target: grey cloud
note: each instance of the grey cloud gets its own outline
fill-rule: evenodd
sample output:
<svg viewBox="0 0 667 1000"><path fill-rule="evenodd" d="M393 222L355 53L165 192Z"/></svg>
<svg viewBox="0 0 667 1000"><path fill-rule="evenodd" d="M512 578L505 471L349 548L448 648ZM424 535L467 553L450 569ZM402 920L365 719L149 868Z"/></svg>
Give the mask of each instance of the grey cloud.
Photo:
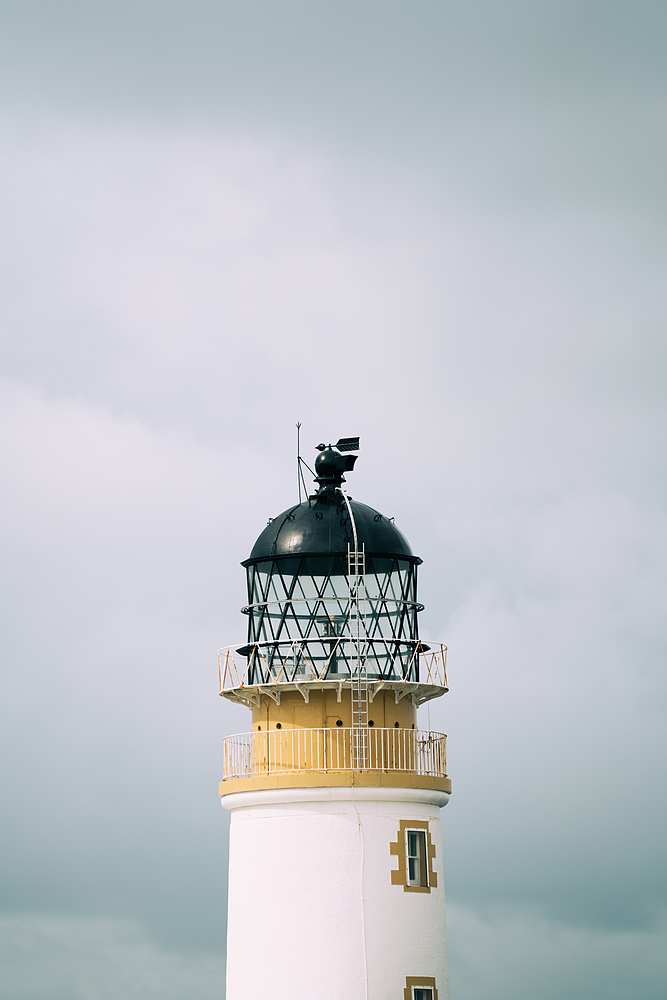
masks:
<svg viewBox="0 0 667 1000"><path fill-rule="evenodd" d="M478 92L489 86L523 92L527 81L548 91L587 86L624 87L665 83L660 38L666 24L663 6L649 0L632 5L588 0L582 3L512 2L501 7L490 1L466 5L426 3L417 8L405 2L311 3L295 0L278 8L265 0L248 4L200 2L89 4L77 2L62 3L57 7L35 0L19 7L2 4L8 40L52 54L46 71L70 62L70 71L93 80L108 75L122 93L122 75L127 75L136 94L154 73L171 98L176 87L188 86L204 98L225 99L242 106L245 97L261 95L275 111L279 101L292 104L319 99L325 114L355 93L366 109L370 103L381 109L383 122L392 111L418 113L414 97L425 97L430 107L443 96L443 85L458 84L459 90ZM311 82L312 94L304 93L304 80ZM218 94L210 93L217 82Z"/></svg>
<svg viewBox="0 0 667 1000"><path fill-rule="evenodd" d="M621 1000L629 995L639 995L657 999L663 992L665 976L665 929L663 924L650 931L602 934L593 930L569 927L548 921L538 912L525 909L475 910L456 907L451 909L449 940L453 963L452 990L471 1000L484 1000L491 995L503 1000L518 996L539 996L551 1000L567 995L585 997L603 992L611 1000Z"/></svg>
<svg viewBox="0 0 667 1000"><path fill-rule="evenodd" d="M94 996L100 971L143 955L137 997L163 988L151 971L165 952L183 966L166 996L212 992L224 946L225 817L216 800L221 734L244 729L243 712L217 700L215 650L243 630L243 558L265 521L295 498L293 422L302 419L305 452L321 438L360 433L364 449L350 491L395 517L422 557L423 634L449 642L451 694L425 711L425 721L448 732L454 795L444 817L453 981L471 999L489 995L489 970L499 969L513 1000L566 992L577 999L633 980L637 1000L653 1000L664 971L656 959L665 902L663 805L665 556L664 249L654 180L641 186L633 163L598 169L622 145L646 174L660 175L661 138L652 128L662 102L650 56L660 13L641 4L632 25L618 6L601 29L609 44L585 78L586 47L601 8L579 6L579 56L571 74L538 56L549 45L564 54L573 9L508 7L506 25L483 6L448 12L467 42L440 74L469 73L459 97L449 93L448 163L427 156L441 79L423 107L380 58L367 44L377 8L362 6L357 34L348 41L340 20L321 71L332 100L322 102L306 74L307 39L322 26L316 6L279 58L302 51L260 121L238 97L238 118L189 117L190 98L170 113L140 111L145 94L133 74L156 8L139 4L131 40L119 41L128 8L61 7L12 9L19 54L47 52L54 97L38 111L7 102L2 127L3 317L0 443L3 628L3 781L9 816L2 855L5 933L44 941L57 982L59 936ZM290 29L266 16L262 44L220 69L241 91L271 42L278 50ZM121 52L129 59L126 79L137 113L95 94L93 60L117 74ZM614 111L613 54L622 49L641 70L619 118ZM389 142L375 159L356 131L374 100ZM31 980L29 944L21 944L12 974L31 1000L45 995L42 981ZM405 24L406 45L438 50L419 19ZM341 129L362 64L369 80L352 123ZM73 50L70 102L57 80L69 45ZM151 59L166 59L171 16L167 10ZM267 59L254 85L262 95L279 63ZM399 113L421 139L404 157L408 125L391 131ZM529 98L517 98L512 80L532 80L537 80ZM192 970L196 949L209 949L202 980ZM435 62L409 85L432 87ZM399 38L399 6L382 30ZM491 63L476 76L485 45ZM485 100L498 77L498 102Z"/></svg>
<svg viewBox="0 0 667 1000"><path fill-rule="evenodd" d="M370 170L411 169L417 183L437 187L445 177L454 179L460 195L492 203L539 205L546 197L558 206L572 199L640 213L651 226L657 209L664 220L665 131L664 126L665 69L661 43L666 29L664 7L648 0L641 3L480 3L471 5L386 3L233 3L159 4L145 1L135 4L5 4L4 75L8 107L65 110L99 120L100 115L116 120L198 122L243 132L250 130L365 159Z"/></svg>
<svg viewBox="0 0 667 1000"><path fill-rule="evenodd" d="M0 920L0 952L3 969L3 986L8 995L24 1000L69 1000L73 996L86 1000L111 1000L121 995L129 1000L155 998L178 1000L195 995L205 1000L219 997L224 981L224 964L213 955L205 953L185 954L158 948L135 922L100 918L52 917L40 913Z"/></svg>

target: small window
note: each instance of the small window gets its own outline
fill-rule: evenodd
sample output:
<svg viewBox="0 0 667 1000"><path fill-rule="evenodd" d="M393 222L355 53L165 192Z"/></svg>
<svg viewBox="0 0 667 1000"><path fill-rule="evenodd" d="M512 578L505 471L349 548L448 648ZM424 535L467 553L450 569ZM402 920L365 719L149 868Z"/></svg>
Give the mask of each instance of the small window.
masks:
<svg viewBox="0 0 667 1000"><path fill-rule="evenodd" d="M426 834L424 830L406 830L407 842L407 886L428 886L428 868L426 854ZM423 999L415 994L415 1000L423 1000Z"/></svg>
<svg viewBox="0 0 667 1000"><path fill-rule="evenodd" d="M403 995L405 1000L438 1000L438 993L435 978L428 976L408 976L406 979L406 984Z"/></svg>
<svg viewBox="0 0 667 1000"><path fill-rule="evenodd" d="M415 820L401 820L396 841L389 843L389 854L398 857L398 867L390 872L391 885L402 887L403 891L414 893L431 893L438 885L438 877L433 864L437 850L432 842L428 821ZM424 982L412 977L413 981L406 985L405 1000L414 1000L408 987L432 986L428 979ZM436 986L432 1000L438 1000Z"/></svg>

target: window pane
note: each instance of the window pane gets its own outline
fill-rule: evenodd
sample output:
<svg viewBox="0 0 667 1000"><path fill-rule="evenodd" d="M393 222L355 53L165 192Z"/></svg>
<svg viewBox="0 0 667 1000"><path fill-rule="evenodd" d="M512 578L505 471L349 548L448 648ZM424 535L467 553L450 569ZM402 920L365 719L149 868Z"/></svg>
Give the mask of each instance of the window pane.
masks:
<svg viewBox="0 0 667 1000"><path fill-rule="evenodd" d="M407 885L427 887L428 883L428 870L426 850L426 831L407 831L406 845L407 863Z"/></svg>

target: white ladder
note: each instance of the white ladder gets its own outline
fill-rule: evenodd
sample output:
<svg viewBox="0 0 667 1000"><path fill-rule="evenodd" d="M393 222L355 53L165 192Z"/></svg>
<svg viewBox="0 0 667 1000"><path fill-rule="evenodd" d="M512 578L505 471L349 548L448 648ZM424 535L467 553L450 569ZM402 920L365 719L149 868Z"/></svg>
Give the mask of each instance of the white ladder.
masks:
<svg viewBox="0 0 667 1000"><path fill-rule="evenodd" d="M352 684L351 696L352 708L352 758L354 770L368 770L370 764L369 755L368 706L368 683L366 661L367 656L365 570L365 553L363 544L360 551L348 545L349 621L350 634L352 641L352 662L351 666Z"/></svg>
<svg viewBox="0 0 667 1000"><path fill-rule="evenodd" d="M353 546L348 542L348 577L349 599L348 626L352 649L350 669L351 677L352 741L352 768L361 771L370 769L368 713L369 698L366 660L367 654L366 598L365 579L365 545L359 546L355 520L349 500L346 494L339 488L347 507L353 533Z"/></svg>

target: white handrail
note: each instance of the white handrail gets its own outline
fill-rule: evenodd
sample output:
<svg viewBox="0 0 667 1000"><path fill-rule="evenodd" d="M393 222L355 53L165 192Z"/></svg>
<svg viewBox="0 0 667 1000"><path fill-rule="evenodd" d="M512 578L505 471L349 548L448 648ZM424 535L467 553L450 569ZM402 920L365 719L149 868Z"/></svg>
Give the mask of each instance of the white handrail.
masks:
<svg viewBox="0 0 667 1000"><path fill-rule="evenodd" d="M250 656L236 652L240 648L248 648L247 643L238 643L218 649L220 693L256 684L289 683L288 666L297 651L303 660L303 675L297 679L308 681L334 680L339 681L352 679L349 671L333 677L326 675L341 645L350 641L349 637L341 636L331 640L319 637L307 639L270 642L253 646ZM447 688L447 646L441 643L417 640L413 648L410 667L416 662L419 672L419 683L438 686ZM383 656L396 655L397 646L406 649L412 645L409 640L395 640L382 637L368 637L366 642L370 650L384 647ZM331 651L328 657L322 661L318 658L319 669L308 653L309 646L317 647L328 644ZM271 672L266 653L274 649ZM401 681L401 677L381 677L382 680ZM265 669L266 677L261 679L262 663ZM249 672L256 678L249 681Z"/></svg>
<svg viewBox="0 0 667 1000"><path fill-rule="evenodd" d="M334 727L310 729L283 729L263 730L226 737L223 742L223 780L245 778L278 773L283 774L304 771L356 771L353 737L354 730L350 728ZM374 727L368 727L368 753L363 771L398 771L428 776L446 777L446 735L438 732Z"/></svg>

